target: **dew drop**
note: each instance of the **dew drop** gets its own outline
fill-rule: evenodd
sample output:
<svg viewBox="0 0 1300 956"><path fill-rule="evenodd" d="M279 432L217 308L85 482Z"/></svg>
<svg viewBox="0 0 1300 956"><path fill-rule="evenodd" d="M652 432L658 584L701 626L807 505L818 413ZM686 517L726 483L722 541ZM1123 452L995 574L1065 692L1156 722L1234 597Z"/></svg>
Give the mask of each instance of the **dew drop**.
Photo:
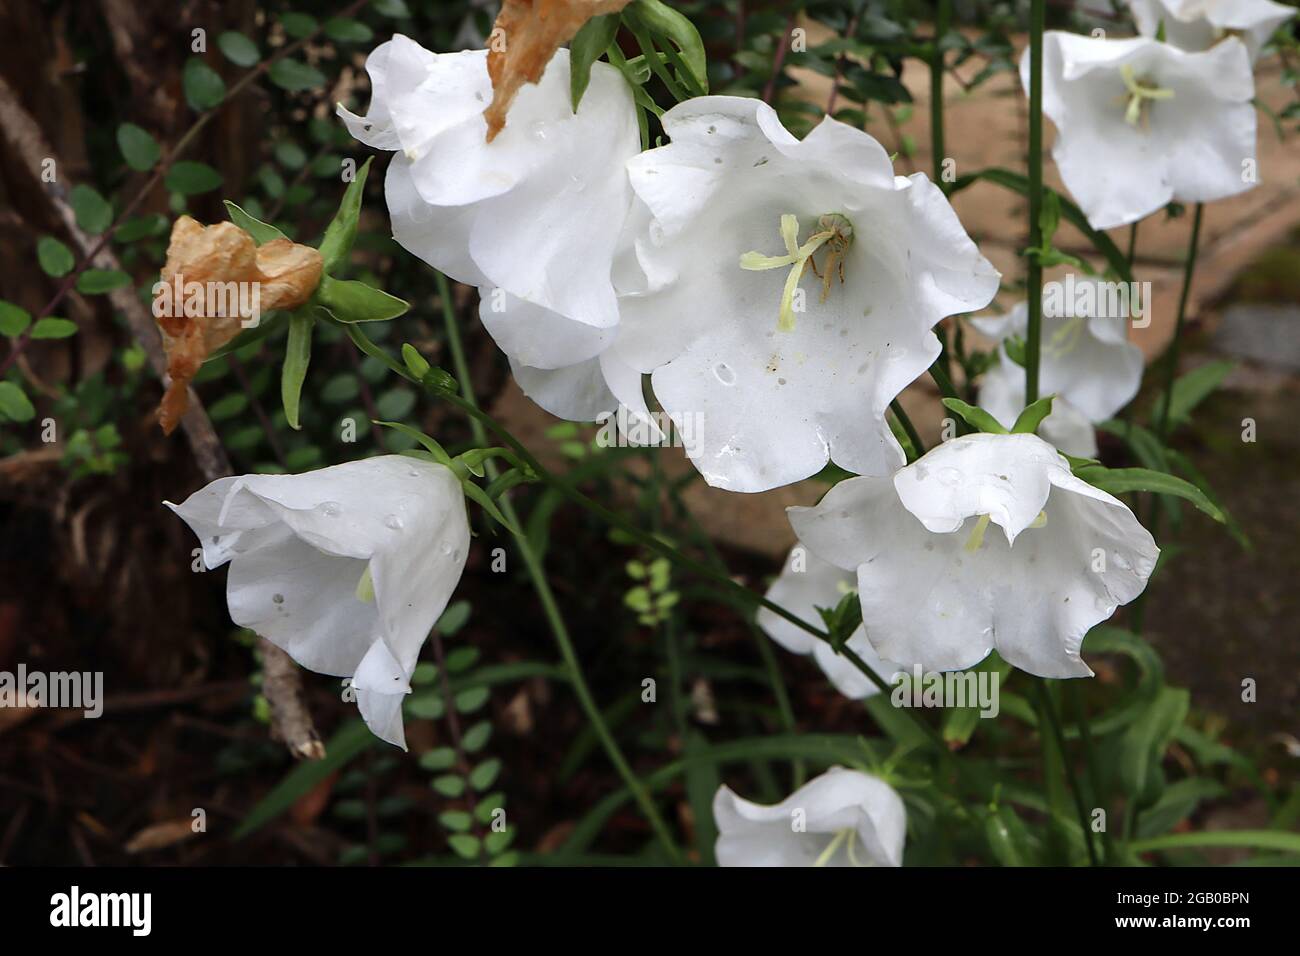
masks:
<svg viewBox="0 0 1300 956"><path fill-rule="evenodd" d="M736 381L736 376L734 371L730 366L725 363L718 363L713 370L715 376L720 383L726 386L733 386Z"/></svg>
<svg viewBox="0 0 1300 956"><path fill-rule="evenodd" d="M534 122L531 128L532 135L537 139L541 140L545 140L547 135L546 125L543 121L539 120Z"/></svg>
<svg viewBox="0 0 1300 956"><path fill-rule="evenodd" d="M339 503L335 501L327 501L322 503L318 506L318 510L327 517L337 517L341 512L341 507Z"/></svg>
<svg viewBox="0 0 1300 956"><path fill-rule="evenodd" d="M383 523L388 528L392 530L401 530L404 526L402 519L397 515L391 514L386 516Z"/></svg>

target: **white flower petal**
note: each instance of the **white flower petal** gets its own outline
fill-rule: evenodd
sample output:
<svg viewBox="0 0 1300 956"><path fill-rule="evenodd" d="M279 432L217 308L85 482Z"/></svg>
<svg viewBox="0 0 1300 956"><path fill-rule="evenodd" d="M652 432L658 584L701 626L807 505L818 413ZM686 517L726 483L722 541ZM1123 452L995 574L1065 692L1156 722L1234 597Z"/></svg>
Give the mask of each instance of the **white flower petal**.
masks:
<svg viewBox="0 0 1300 956"><path fill-rule="evenodd" d="M1130 0L1130 7L1142 35L1155 37L1163 23L1166 41L1185 50L1198 51L1207 49L1222 40L1226 31L1235 31L1248 47L1253 62L1277 28L1296 14L1295 8L1265 0Z"/></svg>
<svg viewBox="0 0 1300 956"><path fill-rule="evenodd" d="M906 830L906 810L900 797L888 784L876 777L861 772L835 767L813 779L779 804L767 807L744 800L724 785L716 793L713 808L719 834L715 853L720 866L848 866L855 865L901 866ZM836 850L827 855L831 842L843 831L851 831L854 843L840 836Z"/></svg>

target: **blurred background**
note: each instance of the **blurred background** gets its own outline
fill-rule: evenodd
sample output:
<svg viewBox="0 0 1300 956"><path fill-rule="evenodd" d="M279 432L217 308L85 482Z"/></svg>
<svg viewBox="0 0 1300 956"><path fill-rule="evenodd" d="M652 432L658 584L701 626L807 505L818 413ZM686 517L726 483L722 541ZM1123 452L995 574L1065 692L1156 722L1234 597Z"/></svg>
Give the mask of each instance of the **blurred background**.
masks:
<svg viewBox="0 0 1300 956"><path fill-rule="evenodd" d="M368 155L333 117L336 101L363 112L369 98L365 54L397 31L436 51L483 46L498 5L490 0L373 0L361 3L134 0L1 0L0 10L0 212L0 440L0 669L103 671L104 716L28 708L0 708L0 864L359 864L453 861L454 814L504 804L512 826L501 844L532 863L563 850L587 862L636 858L650 835L628 804L562 678L537 600L521 568L491 575L489 547L477 546L442 630L455 656L456 710L481 732L475 758L488 768L467 793L442 782L446 711L425 672L411 701L409 757L370 739L333 679L305 673L302 690L329 756L298 765L272 737L257 640L229 623L222 572L194 574L189 531L163 507L206 483L182 433L164 439L153 416L161 391L139 333L175 216L224 221L223 197L302 242L317 239L341 197L340 162ZM1219 384L1173 441L1202 471L1252 549L1189 509L1171 516L1168 560L1150 594L1146 634L1165 659L1170 681L1191 689L1196 727L1249 755L1256 769L1226 772L1199 812L1202 827L1264 825L1269 812L1245 776L1282 788L1296 775L1300 660L1300 433L1294 418L1300 372L1300 129L1293 42L1259 67L1261 187L1208 209L1183 367ZM515 493L602 707L641 774L714 741L791 729L819 733L870 733L863 707L836 695L813 664L775 649L737 613L539 487ZM434 363L448 365L444 310L460 315L475 394L542 459L760 590L793 544L784 506L813 503L827 486L815 480L755 497L707 489L678 452L599 448L592 427L556 422L517 392L504 359L478 325L474 290L453 286L441 297L429 269L391 242L378 167L367 191L353 274L413 303L407 317L368 330L392 349L409 340ZM904 173L934 167L926 118L931 90L925 63L904 55L908 37L933 34L927 2L679 2L708 43L712 90L766 97L799 135L828 111L882 139ZM404 435L370 430L370 418L409 420L454 450L471 439L456 410L430 403L329 327L320 327L302 405L303 430L287 427L277 390L284 329L207 363L194 384L234 471L297 471L410 446ZM1023 167L1026 104L1016 74L1024 4L958 2L947 77L948 147L960 173L987 166ZM1014 302L1027 214L1017 194L974 186L954 199L966 229L1006 276L1005 305ZM1151 358L1167 344L1190 217L1161 214L1143 225L1135 270L1156 285L1157 321L1137 339ZM708 804L720 778L713 768L670 783L662 797L699 847L711 845ZM1053 3L1052 25L1132 31L1106 2L1085 13ZM923 382L903 402L929 442L937 436L942 406ZM745 755L758 797L786 793L774 764ZM671 708L639 707L642 678L671 680ZM1102 434L1103 458L1112 465L1136 460L1117 436ZM1064 226L1057 244L1085 257L1092 249ZM1012 750L1024 744L1002 728L981 745ZM51 321L28 324L68 284ZM1242 702L1242 679L1257 680L1257 701ZM807 31L804 51L788 49L791 29ZM358 423L355 443L339 439L346 418ZM959 846L933 859L966 860Z"/></svg>

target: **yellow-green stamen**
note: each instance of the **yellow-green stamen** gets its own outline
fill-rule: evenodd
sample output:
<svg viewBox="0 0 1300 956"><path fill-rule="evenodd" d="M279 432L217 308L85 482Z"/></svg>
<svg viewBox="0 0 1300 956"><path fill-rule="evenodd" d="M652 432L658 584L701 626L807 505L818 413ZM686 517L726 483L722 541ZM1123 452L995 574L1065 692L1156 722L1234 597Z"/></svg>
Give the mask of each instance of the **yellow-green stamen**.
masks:
<svg viewBox="0 0 1300 956"><path fill-rule="evenodd" d="M986 531L990 522L990 514L980 514L974 526L964 547L967 552L973 553L977 551L982 547Z"/></svg>
<svg viewBox="0 0 1300 956"><path fill-rule="evenodd" d="M798 242L798 218L790 213L781 216L780 232L786 249L786 255L771 256L755 251L744 253L739 260L740 267L748 271L763 271L790 266L783 290L778 317L778 330L788 332L794 329L794 295L805 269L811 266L815 274L823 279L822 302L829 294L832 274L837 271L843 283L845 254L853 239L853 227L847 218L839 214L825 214L818 219L819 231L810 236L801 246ZM813 257L825 245L830 246L824 274L820 272Z"/></svg>
<svg viewBox="0 0 1300 956"><path fill-rule="evenodd" d="M1149 129L1150 124L1149 107L1151 102L1172 99L1176 93L1173 89L1158 87L1151 79L1137 77L1132 66L1128 64L1120 65L1119 71L1129 95L1125 112L1125 120L1129 125L1138 126L1140 121L1144 128Z"/></svg>
<svg viewBox="0 0 1300 956"><path fill-rule="evenodd" d="M813 864L814 867L824 867L831 860L841 844L848 838L851 847L852 835L854 832L852 828L846 828L836 832L834 837L825 849Z"/></svg>
<svg viewBox="0 0 1300 956"><path fill-rule="evenodd" d="M358 600L364 603L372 603L375 599L375 594L370 565L367 563L366 567L357 584L355 594Z"/></svg>
<svg viewBox="0 0 1300 956"><path fill-rule="evenodd" d="M1085 319L1080 316L1074 316L1064 323L1053 333L1044 347L1044 351L1056 358L1061 358L1070 352L1079 344L1085 323Z"/></svg>

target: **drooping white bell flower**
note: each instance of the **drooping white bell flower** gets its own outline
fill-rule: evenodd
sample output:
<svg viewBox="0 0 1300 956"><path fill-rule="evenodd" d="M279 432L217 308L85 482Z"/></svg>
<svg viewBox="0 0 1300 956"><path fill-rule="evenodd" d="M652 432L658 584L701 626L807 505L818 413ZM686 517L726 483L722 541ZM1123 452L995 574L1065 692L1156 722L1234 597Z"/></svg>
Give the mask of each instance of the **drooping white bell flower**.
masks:
<svg viewBox="0 0 1300 956"><path fill-rule="evenodd" d="M1065 460L1045 441L1031 434L975 434L947 440L890 478L860 477L839 482L816 507L787 509L800 542L843 569L855 571L867 636L882 658L917 662L927 671L963 670L978 663L994 648L1007 662L1038 676L1058 678L1092 675L1079 653L1086 632L1143 591L1160 550L1124 503L1074 476ZM990 522L1002 530L988 533Z"/></svg>
<svg viewBox="0 0 1300 956"><path fill-rule="evenodd" d="M1049 30L1043 42L1043 111L1058 127L1052 154L1065 184L1095 229L1106 229L1135 222L1173 201L1210 202L1246 191L1255 185L1256 123L1253 76L1246 47L1232 36L1204 52L1191 53L1146 37L1111 41ZM1027 50L1020 63L1022 83L1029 90L1029 58Z"/></svg>
<svg viewBox="0 0 1300 956"><path fill-rule="evenodd" d="M854 574L819 558L804 546L796 546L789 555L781 573L766 593L766 598L814 626L824 627L816 608L835 608L846 595L854 592ZM766 608L761 606L756 618L757 624L770 638L792 653L812 656L837 690L850 699L863 699L879 692L879 688L843 655L836 654L828 642L819 639ZM881 660L867 639L865 629L860 625L845 643L853 651L887 683L892 683L897 674L909 670L905 665Z"/></svg>
<svg viewBox="0 0 1300 956"><path fill-rule="evenodd" d="M743 800L725 785L719 788L713 802L713 815L719 834L715 849L717 863L722 867L901 866L906 832L906 812L902 799L894 789L876 776L835 766L795 791L778 805L766 806Z"/></svg>
<svg viewBox="0 0 1300 956"><path fill-rule="evenodd" d="M375 736L405 749L401 705L422 646L461 577L468 553L470 535L463 493L456 475L444 466L409 457L390 455L351 462L297 475L248 475L218 479L177 505L166 503L199 537L204 565L210 570L230 561L227 596L232 621L272 641L306 669L350 679L361 714Z"/></svg>
<svg viewBox="0 0 1300 956"><path fill-rule="evenodd" d="M855 473L887 473L905 460L884 418L889 402L932 363L941 348L931 329L943 316L982 308L996 292L1000 276L969 239L943 193L921 174L899 179L884 148L868 134L828 118L801 141L784 129L772 108L755 99L707 95L676 105L662 117L671 144L641 153L627 164L633 187L652 217L636 248L648 290L621 299L623 352L640 370L653 373L654 394L675 422L694 414L703 420L703 436L688 453L709 485L753 493L796 481L818 472L830 460Z"/></svg>
<svg viewBox="0 0 1300 956"><path fill-rule="evenodd" d="M568 51L559 49L537 85L526 85L515 99L507 126L488 144L483 111L493 96L485 50L435 54L400 34L374 51L366 62L372 85L371 111L363 118L339 106L339 114L357 139L376 148L396 151L385 184L395 239L406 249L456 280L479 287L499 288L520 299L588 325L607 328L618 323L618 309L610 274L615 247L632 200L622 164L639 150L639 136L631 92L620 72L605 63L594 64L589 86L576 114L571 106Z"/></svg>
<svg viewBox="0 0 1300 956"><path fill-rule="evenodd" d="M1040 425L1040 434L1067 454L1090 458L1098 451L1092 424L1108 420L1133 399L1140 387L1144 366L1143 352L1126 337L1129 318L1137 304L1128 301L1127 288L1094 277L1070 275L1044 292L1039 373L1039 394L1056 396L1051 413ZM998 364L987 372L980 386L979 404L1009 429L1025 406L1025 372L1008 354L1009 343L1023 340L1028 328L1028 304L1021 302L1002 316L972 319L972 325L998 344Z"/></svg>
<svg viewBox="0 0 1300 956"><path fill-rule="evenodd" d="M1142 36L1156 37L1163 23L1165 40L1187 51L1204 51L1229 36L1239 37L1246 45L1253 63L1278 27L1296 14L1297 9L1266 0L1130 0L1130 7Z"/></svg>

